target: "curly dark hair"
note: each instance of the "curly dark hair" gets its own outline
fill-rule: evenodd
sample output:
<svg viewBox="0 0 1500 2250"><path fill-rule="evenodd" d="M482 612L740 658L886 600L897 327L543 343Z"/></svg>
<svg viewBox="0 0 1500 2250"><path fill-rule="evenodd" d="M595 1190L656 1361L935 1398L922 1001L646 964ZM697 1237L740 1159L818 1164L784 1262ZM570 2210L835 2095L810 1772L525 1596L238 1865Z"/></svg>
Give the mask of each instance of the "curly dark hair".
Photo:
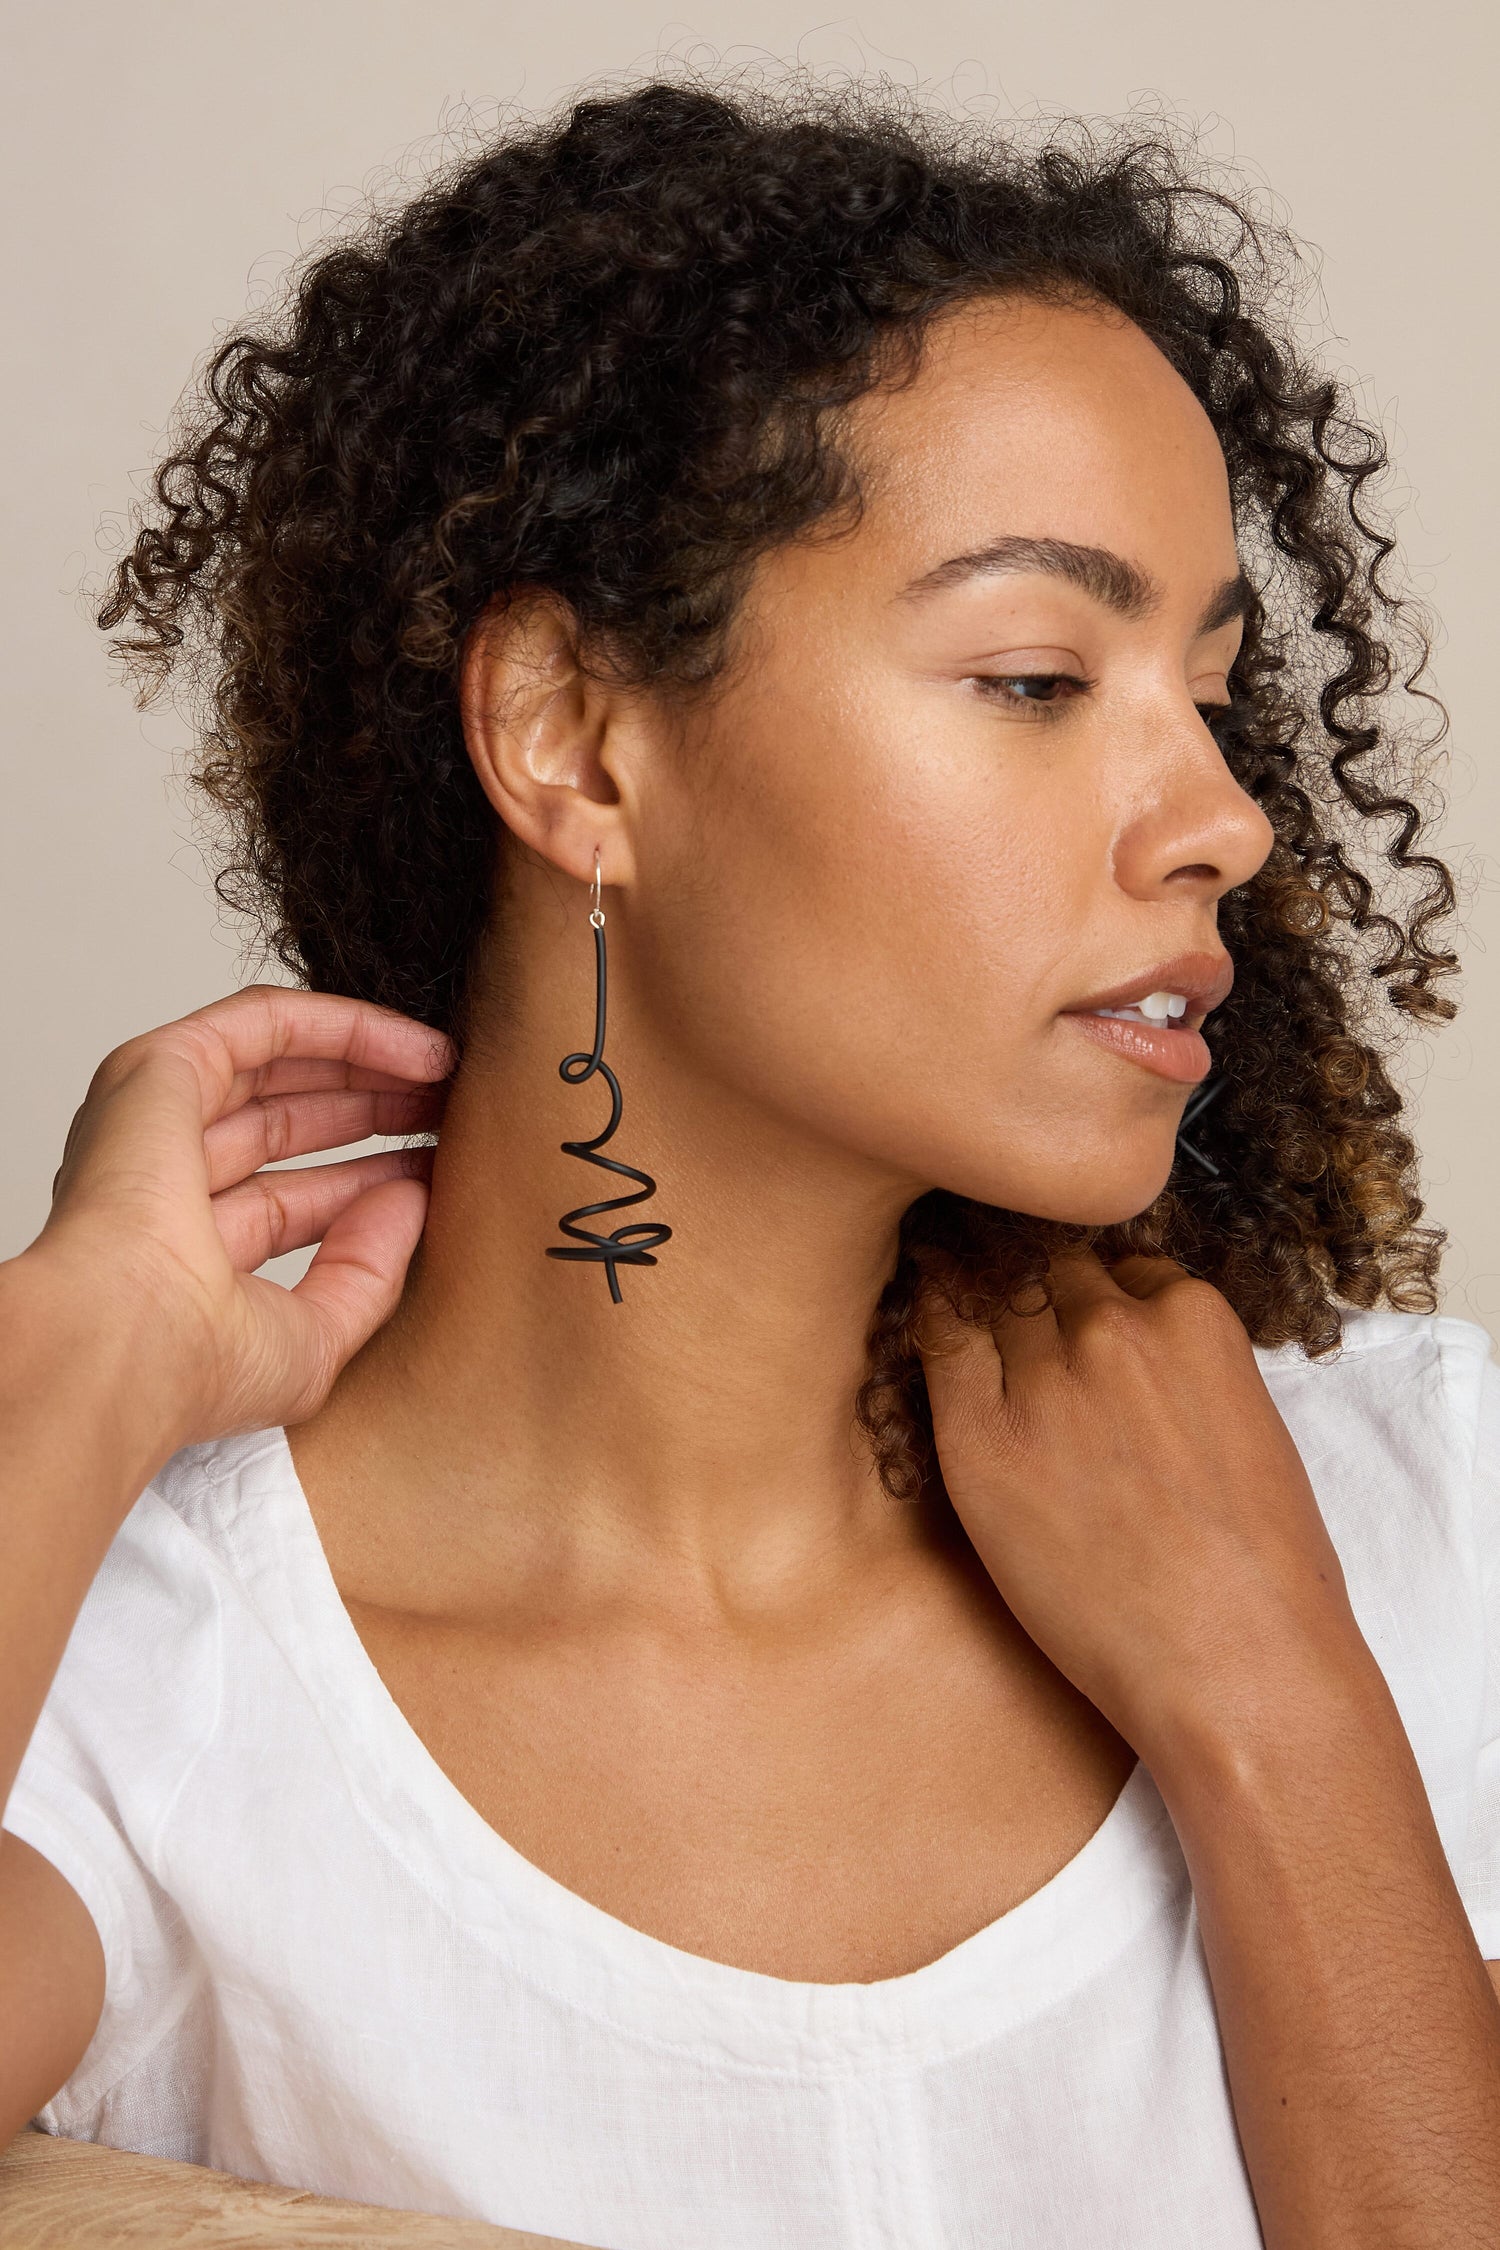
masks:
<svg viewBox="0 0 1500 2250"><path fill-rule="evenodd" d="M1222 899L1220 929L1238 964L1233 994L1208 1024L1218 1094L1152 1208L1112 1229L1059 1227L935 1189L904 1214L897 1264L876 1308L856 1411L890 1493L917 1496L937 1474L914 1322L923 1282L937 1282L966 1318L985 1319L1040 1279L1058 1242L1164 1251L1221 1288L1257 1343L1335 1349L1344 1305L1433 1310L1443 1230L1419 1225L1416 1156L1387 1065L1399 1023L1454 1015L1435 982L1457 970L1434 928L1456 903L1450 871L1418 844L1433 733L1400 717L1441 710L1420 683L1428 645L1421 612L1386 579L1393 543L1366 490L1386 465L1382 439L1299 341L1297 246L1170 126L1062 121L1032 132L943 117L885 85L833 89L793 76L770 88L664 79L575 99L550 120L519 120L302 262L276 311L229 333L188 395L98 617L148 703L172 675L198 697L193 780L217 818L219 892L301 980L404 1010L462 1039L496 857L498 826L466 755L456 691L464 637L492 599L525 582L565 597L599 663L667 694L707 694L730 660L735 605L757 555L861 498L839 413L878 383L910 379L932 317L978 292L1046 292L1119 307L1156 343L1208 411L1223 447L1254 602L1218 737L1232 772L1268 815L1277 839L1260 874Z"/></svg>

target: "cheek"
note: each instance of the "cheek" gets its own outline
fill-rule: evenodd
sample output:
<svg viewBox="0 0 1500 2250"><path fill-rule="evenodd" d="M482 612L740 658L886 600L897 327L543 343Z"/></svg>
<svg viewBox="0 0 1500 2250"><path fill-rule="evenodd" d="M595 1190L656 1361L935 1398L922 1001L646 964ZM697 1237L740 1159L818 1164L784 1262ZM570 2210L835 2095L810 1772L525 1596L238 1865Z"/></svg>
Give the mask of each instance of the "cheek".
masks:
<svg viewBox="0 0 1500 2250"><path fill-rule="evenodd" d="M1081 946L1094 841L1066 817L1061 784L1040 785L1030 746L1003 747L989 713L965 714L941 727L900 693L862 696L824 692L737 718L729 747L704 762L712 780L674 857L678 868L653 911L654 980L675 1047L727 1090L920 1181L1005 1200L993 1163L1006 1142L1048 1131L1045 1038ZM1026 773L1005 769L1030 755Z"/></svg>

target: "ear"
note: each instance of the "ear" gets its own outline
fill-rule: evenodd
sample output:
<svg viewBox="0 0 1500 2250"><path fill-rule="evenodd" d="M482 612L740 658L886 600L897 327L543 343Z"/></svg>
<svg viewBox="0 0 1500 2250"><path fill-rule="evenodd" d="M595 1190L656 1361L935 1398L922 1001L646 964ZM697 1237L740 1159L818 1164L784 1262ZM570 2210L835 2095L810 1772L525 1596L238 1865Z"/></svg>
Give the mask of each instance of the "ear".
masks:
<svg viewBox="0 0 1500 2250"><path fill-rule="evenodd" d="M468 752L486 796L508 830L552 865L586 883L592 882L597 845L604 884L616 886L634 879L628 744L631 734L619 691L591 677L582 663L577 621L568 603L546 589L521 588L495 600L477 622L465 646L460 677L460 708Z"/></svg>

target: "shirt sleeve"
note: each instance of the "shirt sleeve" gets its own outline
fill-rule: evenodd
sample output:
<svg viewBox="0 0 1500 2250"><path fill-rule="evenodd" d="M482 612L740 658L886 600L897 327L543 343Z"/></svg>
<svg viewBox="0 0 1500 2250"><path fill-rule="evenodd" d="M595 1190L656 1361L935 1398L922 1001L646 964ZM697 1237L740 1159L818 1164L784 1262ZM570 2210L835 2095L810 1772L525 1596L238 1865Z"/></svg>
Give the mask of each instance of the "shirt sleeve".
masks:
<svg viewBox="0 0 1500 2250"><path fill-rule="evenodd" d="M183 1779L212 1732L218 1702L218 1597L195 1541L156 1493L148 1487L115 1537L79 1613L0 1822L50 1862L78 1894L98 1930L105 1961L105 1995L98 2027L74 2074L39 2117L50 2129L66 2132L150 2051L181 2009L192 1974L192 1947L162 1868L161 1837Z"/></svg>
<svg viewBox="0 0 1500 2250"><path fill-rule="evenodd" d="M1480 1369L1473 1491L1473 1518L1485 1637L1484 1677L1473 1805L1467 1851L1454 1873L1484 1958L1500 1960L1500 1366L1492 1355Z"/></svg>

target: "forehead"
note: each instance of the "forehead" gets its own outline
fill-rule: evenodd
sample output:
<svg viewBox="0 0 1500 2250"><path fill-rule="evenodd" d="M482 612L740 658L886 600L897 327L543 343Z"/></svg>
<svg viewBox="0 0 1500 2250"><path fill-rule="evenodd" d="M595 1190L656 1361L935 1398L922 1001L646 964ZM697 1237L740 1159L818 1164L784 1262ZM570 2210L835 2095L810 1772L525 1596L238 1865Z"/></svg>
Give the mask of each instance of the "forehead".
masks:
<svg viewBox="0 0 1500 2250"><path fill-rule="evenodd" d="M1188 386L1145 332L1112 308L1014 297L986 299L957 308L931 324L913 380L866 395L851 415L850 438L867 504L860 537L891 553L892 567L916 567L1007 532L1108 547L1169 576L1234 568L1234 532L1227 473L1214 426Z"/></svg>

